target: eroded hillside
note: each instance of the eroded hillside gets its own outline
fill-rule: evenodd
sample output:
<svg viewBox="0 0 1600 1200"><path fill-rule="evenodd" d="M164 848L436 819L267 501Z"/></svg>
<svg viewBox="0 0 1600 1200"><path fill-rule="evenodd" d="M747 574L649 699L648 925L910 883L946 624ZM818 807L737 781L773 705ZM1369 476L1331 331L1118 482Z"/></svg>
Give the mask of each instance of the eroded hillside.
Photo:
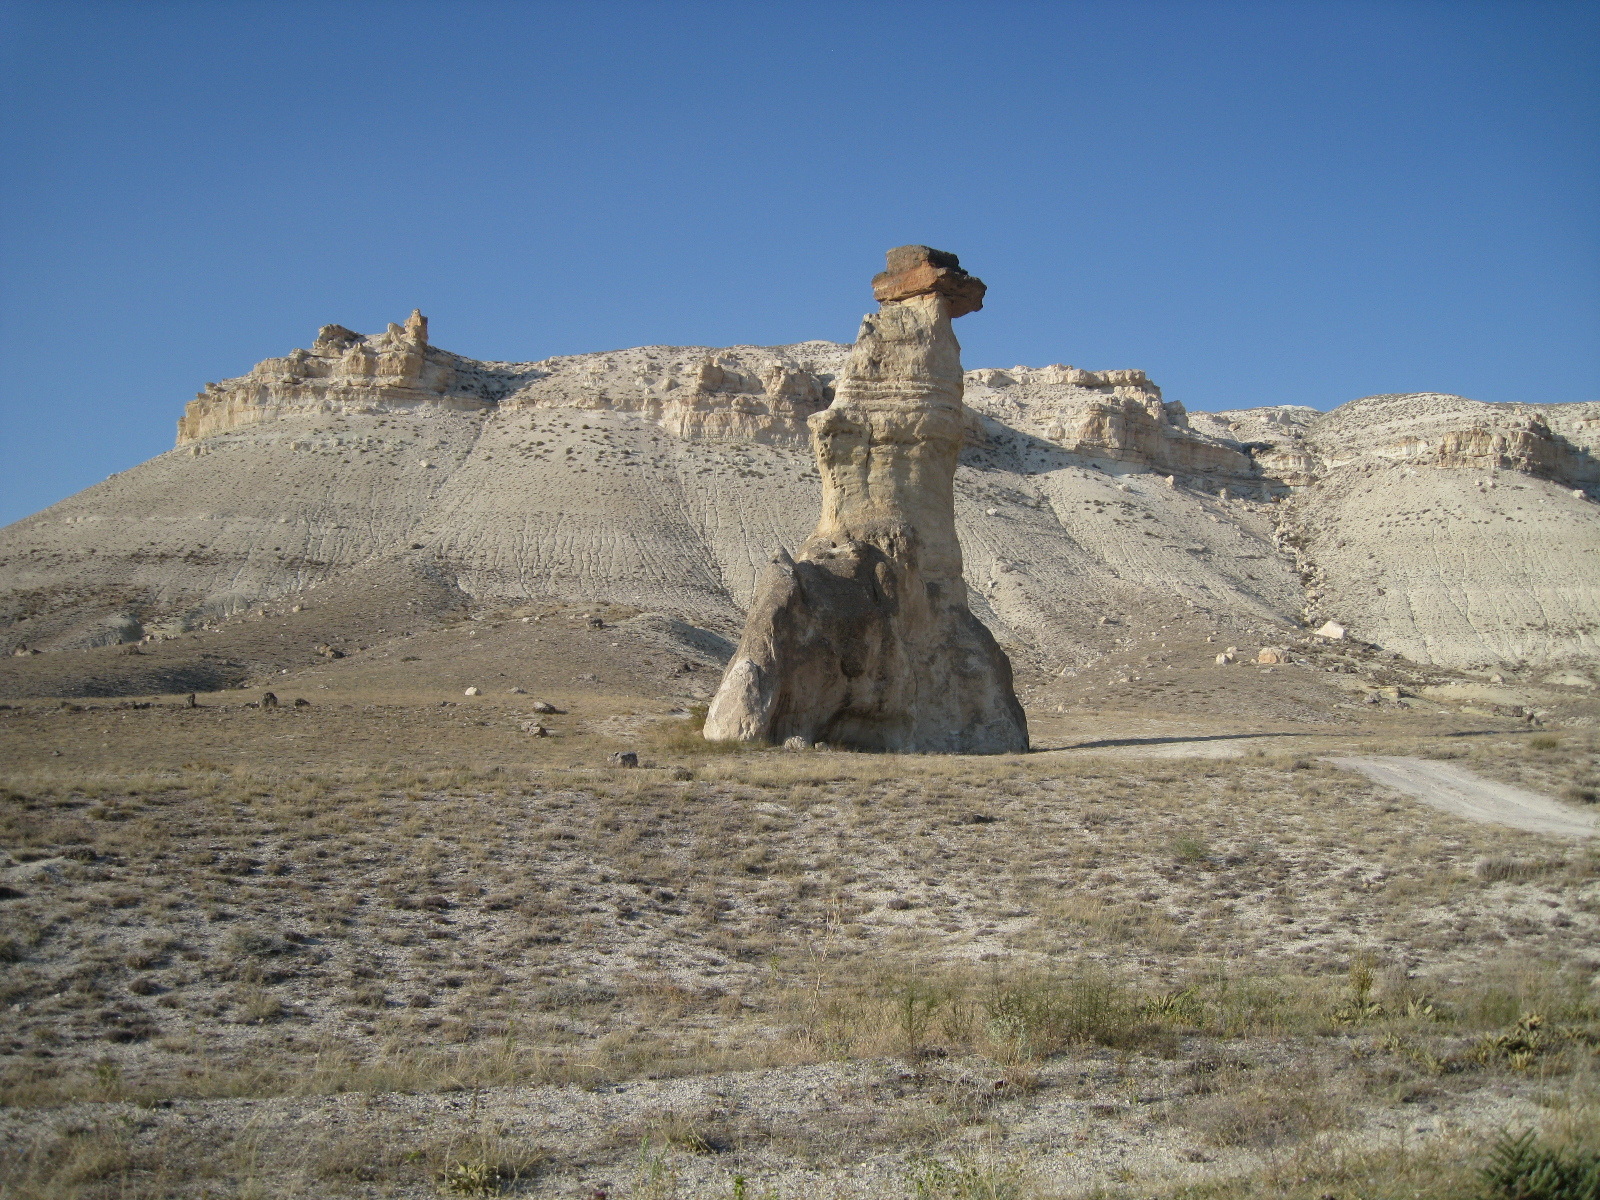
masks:
<svg viewBox="0 0 1600 1200"><path fill-rule="evenodd" d="M797 544L816 516L819 490L804 421L829 403L845 347L819 341L774 348L652 347L523 363L476 363L430 346L419 315L374 337L325 326L312 346L205 389L188 407L175 449L0 531L0 617L9 646L46 652L177 635L329 588L417 588L413 606L614 601L732 630L772 549ZM1443 395L1369 397L1326 414L1286 405L1191 415L1139 372L1052 367L968 371L969 439L957 480L957 522L975 610L1023 665L1056 674L1086 670L1114 650L1129 617L1192 618L1220 641L1272 640L1332 618L1360 639L1424 662L1459 668L1580 667L1600 651L1600 512L1595 505L1600 405L1490 405Z"/></svg>

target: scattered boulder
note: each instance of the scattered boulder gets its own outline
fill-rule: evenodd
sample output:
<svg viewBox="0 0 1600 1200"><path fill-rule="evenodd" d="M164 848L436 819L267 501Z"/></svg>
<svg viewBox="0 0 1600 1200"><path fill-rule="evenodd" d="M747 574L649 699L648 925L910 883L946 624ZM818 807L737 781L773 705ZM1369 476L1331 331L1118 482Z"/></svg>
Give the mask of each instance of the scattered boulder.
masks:
<svg viewBox="0 0 1600 1200"><path fill-rule="evenodd" d="M1314 632L1314 636L1331 640L1343 640L1346 636L1347 628L1334 620L1330 620Z"/></svg>
<svg viewBox="0 0 1600 1200"><path fill-rule="evenodd" d="M541 723L530 721L522 723L519 727L522 731L536 737L542 738L549 736L549 731Z"/></svg>
<svg viewBox="0 0 1600 1200"><path fill-rule="evenodd" d="M296 698L293 703L295 708L306 708L311 707L311 702L303 697L301 698Z"/></svg>
<svg viewBox="0 0 1600 1200"><path fill-rule="evenodd" d="M146 634L142 624L137 617L129 613L123 613L112 616L105 621L108 639L114 644L136 643L144 638Z"/></svg>
<svg viewBox="0 0 1600 1200"><path fill-rule="evenodd" d="M1234 664L1237 660L1235 654L1228 652L1224 652L1215 656L1215 661L1216 665L1222 666Z"/></svg>
<svg viewBox="0 0 1600 1200"><path fill-rule="evenodd" d="M794 735L784 740L782 748L786 751L794 752L807 750L811 748L811 743L804 737L800 735Z"/></svg>
<svg viewBox="0 0 1600 1200"><path fill-rule="evenodd" d="M464 691L464 695L469 696L477 696L481 694L479 688L475 686L469 686Z"/></svg>
<svg viewBox="0 0 1600 1200"><path fill-rule="evenodd" d="M531 706L532 710L536 713L548 715L551 714L559 714L562 710L557 709L553 704L545 701L536 701Z"/></svg>
<svg viewBox="0 0 1600 1200"><path fill-rule="evenodd" d="M1278 665L1288 662L1287 652L1274 648L1262 648L1257 655L1256 660L1257 664L1272 665Z"/></svg>
<svg viewBox="0 0 1600 1200"><path fill-rule="evenodd" d="M315 653L330 660L337 659L341 659L346 656L344 652L327 644L320 644L315 648Z"/></svg>

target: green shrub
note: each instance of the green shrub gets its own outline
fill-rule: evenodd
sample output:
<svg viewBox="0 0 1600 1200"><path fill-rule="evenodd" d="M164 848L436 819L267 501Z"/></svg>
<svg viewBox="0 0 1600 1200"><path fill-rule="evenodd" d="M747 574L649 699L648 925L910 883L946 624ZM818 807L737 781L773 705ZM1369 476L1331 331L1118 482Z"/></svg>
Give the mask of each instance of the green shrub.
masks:
<svg viewBox="0 0 1600 1200"><path fill-rule="evenodd" d="M1538 1143L1534 1131L1529 1130L1520 1135L1502 1134L1490 1152L1489 1163L1478 1172L1492 1200L1600 1200L1600 1151L1562 1151Z"/></svg>

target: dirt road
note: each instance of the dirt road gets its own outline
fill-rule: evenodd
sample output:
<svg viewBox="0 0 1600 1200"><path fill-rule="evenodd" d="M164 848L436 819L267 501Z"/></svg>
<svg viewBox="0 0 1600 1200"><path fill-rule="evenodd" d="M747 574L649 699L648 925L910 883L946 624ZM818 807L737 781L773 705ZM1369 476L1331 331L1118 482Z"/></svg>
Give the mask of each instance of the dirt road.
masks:
<svg viewBox="0 0 1600 1200"><path fill-rule="evenodd" d="M1506 825L1536 833L1566 837L1592 837L1600 827L1600 816L1522 788L1482 778L1462 767L1449 763L1411 757L1374 756L1370 757L1333 757L1326 760L1339 767L1363 773L1378 783L1409 794L1437 808L1474 821Z"/></svg>

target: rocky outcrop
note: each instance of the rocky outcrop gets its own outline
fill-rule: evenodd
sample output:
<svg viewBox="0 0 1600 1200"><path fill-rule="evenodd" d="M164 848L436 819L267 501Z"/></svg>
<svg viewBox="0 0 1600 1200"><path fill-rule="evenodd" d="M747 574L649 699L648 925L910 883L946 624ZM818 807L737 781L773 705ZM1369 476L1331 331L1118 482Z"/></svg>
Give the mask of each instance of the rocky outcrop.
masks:
<svg viewBox="0 0 1600 1200"><path fill-rule="evenodd" d="M532 365L536 375L500 404L507 411L562 407L636 413L678 437L728 439L802 447L808 440L807 419L834 399L832 383L842 365L846 348L827 341L778 348L736 347L718 350L700 347L648 347L604 354L552 359Z"/></svg>
<svg viewBox="0 0 1600 1200"><path fill-rule="evenodd" d="M807 441L806 419L833 400L832 382L848 348L824 341L779 348L653 347L519 363L474 361L427 344L428 320L416 310L402 327L391 323L383 334L365 336L339 325L323 326L311 348L261 362L246 376L206 385L179 419L177 445L184 446L246 425L303 415L371 413L430 406L463 411L569 408L636 413L678 437L735 439L800 446Z"/></svg>
<svg viewBox="0 0 1600 1200"><path fill-rule="evenodd" d="M1140 370L1091 371L1059 364L1041 368L1016 367L1009 370L980 370L969 374L969 403L979 411L1010 426L1027 431L1075 455L1098 462L1127 464L1177 476L1198 487L1271 488L1245 446L1223 434L1194 430L1182 403L1163 400L1161 390Z"/></svg>
<svg viewBox="0 0 1600 1200"><path fill-rule="evenodd" d="M264 360L243 377L205 385L178 422L177 445L185 445L241 426L303 413L340 413L369 412L432 405L468 411L489 407L515 387L522 374L466 359L428 345L428 320L416 309L402 326L391 323L383 334L365 336L337 324L322 327L310 350L296 349L287 356Z"/></svg>
<svg viewBox="0 0 1600 1200"><path fill-rule="evenodd" d="M1316 418L1308 430L1323 474L1345 467L1396 466L1506 470L1543 477L1573 488L1588 489L1600 484L1600 462L1591 451L1600 429L1600 404L1541 406L1517 404L1489 404L1449 395L1422 393L1372 396L1352 402Z"/></svg>
<svg viewBox="0 0 1600 1200"><path fill-rule="evenodd" d="M823 491L820 522L794 558L779 550L757 589L738 650L709 709L706 738L782 744L794 739L883 751L993 753L1027 749L1026 719L1013 691L1010 661L969 609L955 524L954 477L966 430L960 350L951 326L952 317L981 308L984 285L960 269L957 257L919 246L890 251L887 271L873 280L881 311L864 319L832 404L809 420Z"/></svg>
<svg viewBox="0 0 1600 1200"><path fill-rule="evenodd" d="M1455 396L1428 393L1366 397L1325 413L1303 406L1283 405L1189 415L1179 402L1163 400L1160 389L1137 370L1094 372L1061 365L1042 368L985 369L969 373L967 403L976 411L1011 428L1025 431L1084 459L1165 473L1194 489L1283 497L1345 467L1464 468L1517 471L1585 490L1600 487L1600 404L1535 405L1488 404Z"/></svg>

